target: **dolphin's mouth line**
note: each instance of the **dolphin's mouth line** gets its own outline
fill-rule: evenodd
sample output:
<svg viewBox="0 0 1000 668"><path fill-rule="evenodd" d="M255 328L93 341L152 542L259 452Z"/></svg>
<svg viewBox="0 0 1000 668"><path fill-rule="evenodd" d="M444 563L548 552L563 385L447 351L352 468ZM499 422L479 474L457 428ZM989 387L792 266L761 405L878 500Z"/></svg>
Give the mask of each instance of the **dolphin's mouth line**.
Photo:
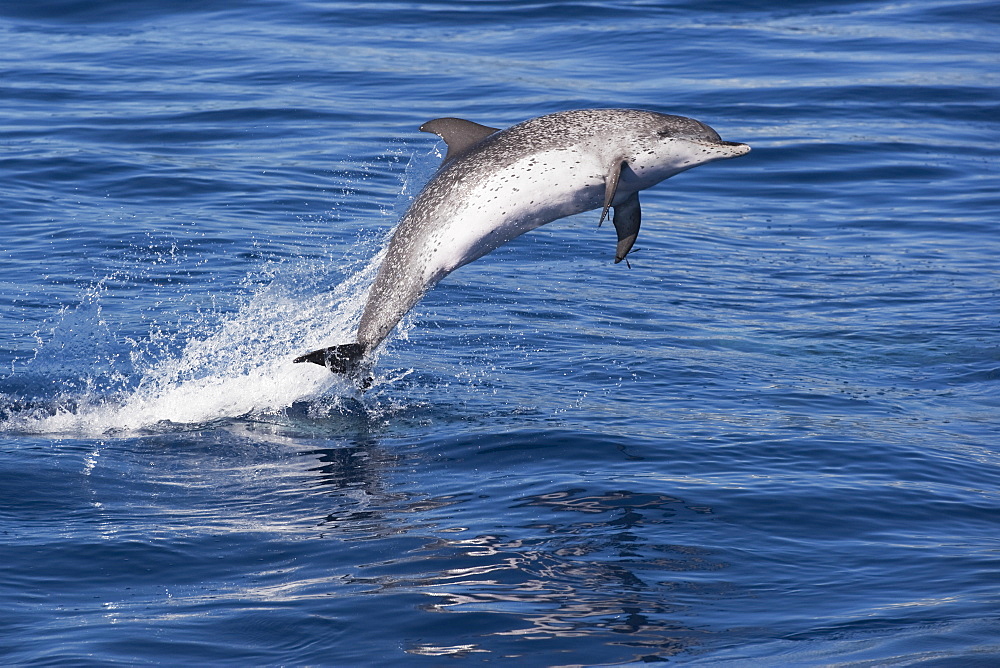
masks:
<svg viewBox="0 0 1000 668"><path fill-rule="evenodd" d="M732 149L739 152L735 155L726 157L739 157L748 153L751 151L751 148L747 143L728 141L706 142L702 141L694 141L690 143L706 148L718 150L723 149Z"/></svg>
<svg viewBox="0 0 1000 668"><path fill-rule="evenodd" d="M692 141L691 143L700 146L712 148L726 147L729 148L744 148L748 150L751 149L749 145L743 142L725 141L708 142L704 141Z"/></svg>

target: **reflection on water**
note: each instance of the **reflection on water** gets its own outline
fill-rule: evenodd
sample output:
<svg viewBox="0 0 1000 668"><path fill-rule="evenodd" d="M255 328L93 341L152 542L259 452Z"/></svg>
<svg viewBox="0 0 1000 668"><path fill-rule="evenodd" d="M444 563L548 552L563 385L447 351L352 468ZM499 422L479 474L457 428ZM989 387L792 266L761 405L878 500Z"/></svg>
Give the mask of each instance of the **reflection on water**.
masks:
<svg viewBox="0 0 1000 668"><path fill-rule="evenodd" d="M402 599L409 607L405 615L428 613L433 615L405 645L407 653L428 656L465 656L487 652L515 658L527 652L557 652L568 663L662 659L697 646L709 631L691 627L688 604L693 596L726 595L726 583L704 581L726 566L706 548L655 542L667 533L663 527L679 517L701 519L710 508L691 509L677 496L624 489L601 491L576 487L520 497L497 498L496 494L431 495L395 490L379 480L386 470L400 466L400 455L391 456L377 446L367 445L310 452L321 464L311 469L339 502L319 523L324 537L350 542L395 536L399 550L360 567L349 581L391 609ZM586 643L588 653L601 646L604 655L575 656L579 646L572 639L604 636L599 643ZM495 513L490 532L476 530L485 505ZM509 519L497 533L496 516Z"/></svg>
<svg viewBox="0 0 1000 668"><path fill-rule="evenodd" d="M670 496L618 490L601 494L577 488L518 499L513 507L538 506L561 512L585 513L586 521L531 523L522 527L517 537L482 536L460 540L440 539L434 551L457 561L467 561L470 565L440 572L424 593L436 599L425 607L436 612L494 612L518 617L514 627L496 634L526 641L541 641L610 634L625 636L609 643L630 648L637 658L672 655L696 643L700 633L670 616L683 609L660 581L670 572L715 571L723 566L702 549L645 542L641 528L645 523L659 524L675 513L682 500Z"/></svg>

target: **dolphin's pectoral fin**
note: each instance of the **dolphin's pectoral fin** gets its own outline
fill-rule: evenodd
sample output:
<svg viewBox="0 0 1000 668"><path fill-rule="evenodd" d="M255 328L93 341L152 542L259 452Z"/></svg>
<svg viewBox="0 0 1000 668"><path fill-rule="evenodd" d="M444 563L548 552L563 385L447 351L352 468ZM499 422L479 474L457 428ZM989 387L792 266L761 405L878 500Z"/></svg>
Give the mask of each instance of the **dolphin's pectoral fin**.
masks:
<svg viewBox="0 0 1000 668"><path fill-rule="evenodd" d="M444 160L446 162L463 154L487 137L500 130L462 119L450 118L440 118L429 121L420 126L421 131L433 133L441 137L449 147Z"/></svg>
<svg viewBox="0 0 1000 668"><path fill-rule="evenodd" d="M607 217L616 193L619 182L622 169L627 165L626 160L620 159L614 163L605 178L606 187L604 203L602 213L599 222L599 228Z"/></svg>
<svg viewBox="0 0 1000 668"><path fill-rule="evenodd" d="M616 264L625 259L635 243L640 226L641 218L641 211L638 193L634 193L622 203L614 206L613 222L616 229L618 240L615 260Z"/></svg>
<svg viewBox="0 0 1000 668"><path fill-rule="evenodd" d="M298 357L293 361L296 363L309 362L327 367L333 373L345 374L354 373L366 351L365 346L359 343L350 343L316 350Z"/></svg>

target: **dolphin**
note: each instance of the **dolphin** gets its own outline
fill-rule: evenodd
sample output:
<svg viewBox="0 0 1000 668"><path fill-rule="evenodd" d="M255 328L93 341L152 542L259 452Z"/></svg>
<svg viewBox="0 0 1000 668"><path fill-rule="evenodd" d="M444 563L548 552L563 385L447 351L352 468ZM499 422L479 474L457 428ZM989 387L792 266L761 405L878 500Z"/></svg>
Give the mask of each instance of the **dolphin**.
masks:
<svg viewBox="0 0 1000 668"><path fill-rule="evenodd" d="M445 276L529 231L563 217L600 208L600 226L613 208L612 221L618 237L614 263L625 261L637 238L641 216L638 192L679 173L702 164L745 155L751 150L747 144L725 141L709 126L692 118L634 109L587 109L560 112L533 118L503 130L456 118L440 118L426 122L418 129L441 136L448 148L441 166L413 201L395 229L364 308L355 342L331 346L303 354L293 361L321 364L336 373L355 374L363 360L386 338L404 315Z"/></svg>

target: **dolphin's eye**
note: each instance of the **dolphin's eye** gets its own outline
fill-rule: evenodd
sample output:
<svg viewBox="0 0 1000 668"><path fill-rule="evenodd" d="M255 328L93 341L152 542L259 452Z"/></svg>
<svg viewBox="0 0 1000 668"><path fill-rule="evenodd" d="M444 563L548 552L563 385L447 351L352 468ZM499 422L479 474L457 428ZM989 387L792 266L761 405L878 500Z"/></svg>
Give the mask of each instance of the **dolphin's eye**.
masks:
<svg viewBox="0 0 1000 668"><path fill-rule="evenodd" d="M669 130L662 130L657 132L657 136L665 138L672 137L674 133Z"/></svg>

